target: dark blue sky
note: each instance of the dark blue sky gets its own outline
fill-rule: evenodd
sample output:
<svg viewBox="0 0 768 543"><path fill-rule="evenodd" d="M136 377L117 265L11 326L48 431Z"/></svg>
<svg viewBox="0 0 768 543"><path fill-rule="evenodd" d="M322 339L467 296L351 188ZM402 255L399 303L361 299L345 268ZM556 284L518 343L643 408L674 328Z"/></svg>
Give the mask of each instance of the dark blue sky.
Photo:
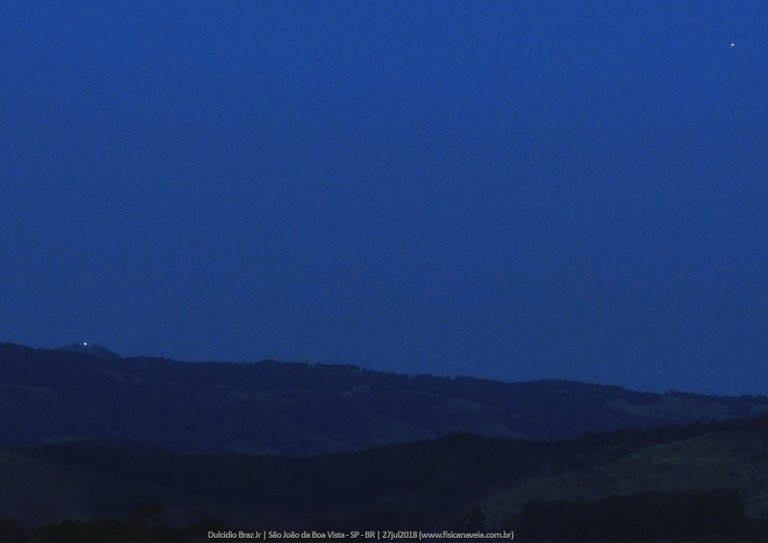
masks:
<svg viewBox="0 0 768 543"><path fill-rule="evenodd" d="M0 339L45 348L86 339L126 355L147 354L183 359L255 360L265 358L346 363L411 373L465 374L510 380L556 377L650 389L734 393L766 392L768 369L768 2L606 2L1 2L0 23Z"/></svg>

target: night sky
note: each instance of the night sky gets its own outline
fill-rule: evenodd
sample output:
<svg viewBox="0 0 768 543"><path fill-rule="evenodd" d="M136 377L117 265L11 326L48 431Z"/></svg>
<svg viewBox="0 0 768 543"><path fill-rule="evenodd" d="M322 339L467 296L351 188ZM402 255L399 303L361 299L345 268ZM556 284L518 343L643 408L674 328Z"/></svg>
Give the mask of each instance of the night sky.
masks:
<svg viewBox="0 0 768 543"><path fill-rule="evenodd" d="M768 2L652 2L648 1L500 2L353 1L273 2L121 2L0 2L0 340L47 348L86 340L125 355L147 354L185 360L284 360L341 363L408 373L459 374L507 380L563 378L650 390L674 389L710 393L766 393L768 370Z"/></svg>

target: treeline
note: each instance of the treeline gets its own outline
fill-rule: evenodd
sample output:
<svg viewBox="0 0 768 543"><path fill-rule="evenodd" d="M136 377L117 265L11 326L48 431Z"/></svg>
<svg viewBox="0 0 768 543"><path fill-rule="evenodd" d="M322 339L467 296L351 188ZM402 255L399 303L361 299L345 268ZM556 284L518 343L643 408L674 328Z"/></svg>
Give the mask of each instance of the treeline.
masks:
<svg viewBox="0 0 768 543"><path fill-rule="evenodd" d="M647 492L626 496L612 496L595 500L539 502L529 501L518 514L512 515L504 524L502 528L515 531L516 538L525 541L683 541L687 540L714 541L768 540L768 525L745 519L742 499L735 490L719 489L715 490L691 490L672 493L658 492Z"/></svg>
<svg viewBox="0 0 768 543"><path fill-rule="evenodd" d="M718 489L714 490L691 490L672 493L649 492L591 500L543 502L529 501L519 513L509 517L501 529L514 531L516 541L721 541L768 540L768 522L745 519L743 503L735 490ZM28 530L11 520L0 519L0 541L206 541L209 531L225 531L230 529L217 519L207 518L185 527L170 526L164 522L164 508L160 505L150 505L135 511L128 520L61 521ZM425 525L423 518L408 505L391 504L387 507L344 519L319 517L293 529L338 530L370 529L375 530L399 530L436 529L434 525ZM440 528L466 532L487 531L482 511L474 507L462 515L454 515ZM274 527L259 526L260 530Z"/></svg>
<svg viewBox="0 0 768 543"><path fill-rule="evenodd" d="M187 526L171 526L164 521L165 507L156 503L136 510L127 520L101 519L89 520L69 520L47 523L35 528L25 528L15 521L10 519L0 518L0 542L64 542L179 541L208 541L208 531L218 531L227 529L222 522L212 518L205 518Z"/></svg>

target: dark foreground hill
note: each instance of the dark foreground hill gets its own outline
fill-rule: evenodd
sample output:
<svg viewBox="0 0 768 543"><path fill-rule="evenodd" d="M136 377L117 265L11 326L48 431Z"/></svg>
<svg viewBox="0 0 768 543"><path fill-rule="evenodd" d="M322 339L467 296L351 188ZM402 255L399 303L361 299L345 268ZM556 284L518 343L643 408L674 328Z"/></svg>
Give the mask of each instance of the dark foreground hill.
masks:
<svg viewBox="0 0 768 543"><path fill-rule="evenodd" d="M766 540L768 529L768 417L678 427L615 432L559 441L539 442L458 435L427 442L392 445L353 453L296 458L248 455L204 455L176 454L118 442L65 443L30 451L6 451L0 455L0 539L3 529L18 539L29 534L40 540L116 540L207 539L208 530L281 531L429 531L487 532L514 531L516 540L651 540Z"/></svg>
<svg viewBox="0 0 768 543"><path fill-rule="evenodd" d="M675 393L659 394L635 392L616 387L553 380L524 383L506 383L463 377L410 376L364 370L351 366L316 365L268 361L253 363L186 363L154 358L121 358L101 348L40 350L4 343L0 347L0 444L13 447L102 438L134 441L182 452L215 453L264 453L296 456L358 450L375 445L430 439L463 431L488 436L534 439L556 439L621 428L650 428L662 425L747 416L768 410L766 397L718 397Z"/></svg>

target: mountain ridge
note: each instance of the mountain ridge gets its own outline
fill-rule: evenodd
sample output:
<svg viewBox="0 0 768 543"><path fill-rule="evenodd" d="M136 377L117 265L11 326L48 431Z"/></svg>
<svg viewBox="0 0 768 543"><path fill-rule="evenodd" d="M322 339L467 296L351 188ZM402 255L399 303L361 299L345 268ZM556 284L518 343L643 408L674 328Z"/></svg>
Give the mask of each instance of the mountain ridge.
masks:
<svg viewBox="0 0 768 543"><path fill-rule="evenodd" d="M13 447L102 438L136 441L180 452L274 454L296 456L352 451L385 444L431 439L454 433L469 432L491 437L558 439L621 428L644 428L747 416L768 411L768 398L758 396L722 397L671 392L666 394L630 391L621 387L556 380L509 383L469 377L410 376L339 365L268 361L250 363L208 362L188 363L153 357L96 357L87 352L37 349L11 344L0 344L0 443Z"/></svg>

